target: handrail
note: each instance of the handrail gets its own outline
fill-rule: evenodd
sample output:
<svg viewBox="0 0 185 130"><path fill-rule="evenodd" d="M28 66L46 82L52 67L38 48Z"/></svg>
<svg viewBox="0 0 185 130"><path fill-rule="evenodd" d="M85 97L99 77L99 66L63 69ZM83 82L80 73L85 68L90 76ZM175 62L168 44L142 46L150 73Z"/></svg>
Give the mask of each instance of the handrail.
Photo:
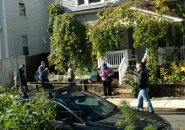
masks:
<svg viewBox="0 0 185 130"><path fill-rule="evenodd" d="M121 64L120 64L118 69L119 73L119 84L123 83L122 82L123 76L125 75L128 65L128 53L123 54L125 55L121 62Z"/></svg>

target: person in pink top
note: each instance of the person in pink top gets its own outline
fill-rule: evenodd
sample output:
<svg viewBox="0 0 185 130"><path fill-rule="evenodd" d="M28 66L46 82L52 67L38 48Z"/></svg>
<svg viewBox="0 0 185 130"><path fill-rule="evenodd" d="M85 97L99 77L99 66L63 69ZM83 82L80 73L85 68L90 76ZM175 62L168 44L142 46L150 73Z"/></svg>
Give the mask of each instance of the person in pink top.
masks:
<svg viewBox="0 0 185 130"><path fill-rule="evenodd" d="M104 96L106 97L109 96L111 97L112 95L112 89L111 84L112 78L114 74L113 70L109 67L108 67L106 63L104 63L103 62L102 67L99 72L99 74L103 83Z"/></svg>

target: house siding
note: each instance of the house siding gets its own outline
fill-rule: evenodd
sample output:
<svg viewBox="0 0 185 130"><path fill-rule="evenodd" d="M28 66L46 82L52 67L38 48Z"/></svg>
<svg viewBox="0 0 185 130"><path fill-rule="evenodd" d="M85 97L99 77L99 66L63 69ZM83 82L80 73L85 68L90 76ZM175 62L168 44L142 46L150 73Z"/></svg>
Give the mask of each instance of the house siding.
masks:
<svg viewBox="0 0 185 130"><path fill-rule="evenodd" d="M90 23L98 19L97 14L96 13L92 13L90 14L78 15L75 17L81 20L86 23Z"/></svg>
<svg viewBox="0 0 185 130"><path fill-rule="evenodd" d="M0 26L2 26L2 0L0 0Z"/></svg>
<svg viewBox="0 0 185 130"><path fill-rule="evenodd" d="M0 0L0 59L2 59L2 44L1 46L2 42L2 25L3 27L2 20L2 0Z"/></svg>
<svg viewBox="0 0 185 130"><path fill-rule="evenodd" d="M22 35L28 35L28 39L29 55L33 55L41 53L46 53L50 51L50 47L49 40L47 40L49 36L46 31L47 30L48 20L47 8L50 3L55 1L53 0L48 0L50 1L42 0L25 0L26 14L26 16L20 16L19 11L19 0L4 0L5 6L6 21L8 46L8 57L11 57L17 55L23 55L23 48ZM45 41L47 42L45 44L44 40ZM42 39L44 38L45 40Z"/></svg>
<svg viewBox="0 0 185 130"><path fill-rule="evenodd" d="M64 6L64 10L67 11L72 11L76 9L76 1L74 0L61 0L60 3Z"/></svg>

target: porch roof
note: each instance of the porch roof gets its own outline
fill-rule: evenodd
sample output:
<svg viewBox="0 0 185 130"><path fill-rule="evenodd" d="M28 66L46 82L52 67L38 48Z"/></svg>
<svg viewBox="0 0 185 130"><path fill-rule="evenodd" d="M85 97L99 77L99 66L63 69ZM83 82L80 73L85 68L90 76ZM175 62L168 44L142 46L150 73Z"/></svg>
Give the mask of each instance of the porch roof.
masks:
<svg viewBox="0 0 185 130"><path fill-rule="evenodd" d="M130 9L143 13L147 14L152 15L155 17L161 16L162 18L173 21L174 22L181 22L185 20L182 18L177 17L169 15L163 14L161 14L161 15L153 11L139 8L135 7L131 7Z"/></svg>

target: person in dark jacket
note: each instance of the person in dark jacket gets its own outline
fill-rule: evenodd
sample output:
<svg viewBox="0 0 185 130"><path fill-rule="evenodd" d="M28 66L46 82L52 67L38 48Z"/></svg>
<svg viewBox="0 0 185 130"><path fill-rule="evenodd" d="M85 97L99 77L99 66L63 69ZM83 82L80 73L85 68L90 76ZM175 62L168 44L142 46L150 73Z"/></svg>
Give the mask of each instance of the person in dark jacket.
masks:
<svg viewBox="0 0 185 130"><path fill-rule="evenodd" d="M148 95L149 91L148 82L149 76L147 71L144 67L142 63L137 63L136 66L138 73L138 86L139 90L138 99L138 103L136 108L137 110L141 110L142 108L142 103L143 99L145 100L147 104L148 112L154 113L154 112L151 102L149 98L149 93Z"/></svg>
<svg viewBox="0 0 185 130"><path fill-rule="evenodd" d="M26 79L25 70L25 65L23 64L21 64L19 69L19 73L21 84L21 91L24 92L24 88L25 86L25 90L28 91L27 83Z"/></svg>

